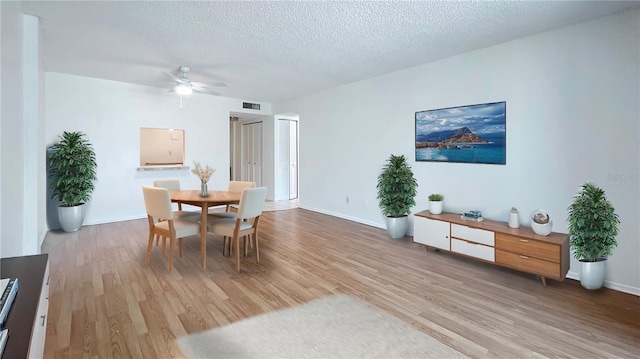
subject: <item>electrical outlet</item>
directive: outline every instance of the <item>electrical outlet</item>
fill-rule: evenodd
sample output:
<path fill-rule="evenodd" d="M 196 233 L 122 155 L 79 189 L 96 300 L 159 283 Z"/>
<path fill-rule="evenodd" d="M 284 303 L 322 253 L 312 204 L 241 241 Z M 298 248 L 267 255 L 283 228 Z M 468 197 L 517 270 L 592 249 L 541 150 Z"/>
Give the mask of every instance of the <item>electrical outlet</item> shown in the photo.
<path fill-rule="evenodd" d="M 367 207 L 368 206 L 368 202 L 366 199 L 362 201 L 362 205 L 363 207 Z"/>
<path fill-rule="evenodd" d="M 350 203 L 350 199 L 349 196 L 345 196 L 345 203 L 348 204 Z"/>

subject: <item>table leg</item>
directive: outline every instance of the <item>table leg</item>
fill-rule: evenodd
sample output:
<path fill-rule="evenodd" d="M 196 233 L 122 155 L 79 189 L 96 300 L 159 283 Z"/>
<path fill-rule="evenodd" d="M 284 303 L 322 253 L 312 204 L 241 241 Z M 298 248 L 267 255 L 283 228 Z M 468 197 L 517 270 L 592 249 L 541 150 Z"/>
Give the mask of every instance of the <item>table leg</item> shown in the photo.
<path fill-rule="evenodd" d="M 207 224 L 208 206 L 207 202 L 202 203 L 201 226 L 201 265 L 203 269 L 206 268 L 206 254 Z"/>

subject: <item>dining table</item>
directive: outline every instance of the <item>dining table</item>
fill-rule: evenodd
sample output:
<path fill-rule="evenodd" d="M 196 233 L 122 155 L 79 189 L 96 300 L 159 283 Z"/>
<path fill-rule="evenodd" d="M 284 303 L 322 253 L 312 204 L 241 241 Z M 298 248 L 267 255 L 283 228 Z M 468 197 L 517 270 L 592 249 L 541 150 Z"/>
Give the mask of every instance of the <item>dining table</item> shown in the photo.
<path fill-rule="evenodd" d="M 201 207 L 201 217 L 200 221 L 201 225 L 201 265 L 203 269 L 206 268 L 206 253 L 208 209 L 212 207 L 230 204 L 239 204 L 242 193 L 240 192 L 218 191 L 208 191 L 208 196 L 201 196 L 201 190 L 172 190 L 170 193 L 171 202 L 186 204 L 194 206 Z"/>

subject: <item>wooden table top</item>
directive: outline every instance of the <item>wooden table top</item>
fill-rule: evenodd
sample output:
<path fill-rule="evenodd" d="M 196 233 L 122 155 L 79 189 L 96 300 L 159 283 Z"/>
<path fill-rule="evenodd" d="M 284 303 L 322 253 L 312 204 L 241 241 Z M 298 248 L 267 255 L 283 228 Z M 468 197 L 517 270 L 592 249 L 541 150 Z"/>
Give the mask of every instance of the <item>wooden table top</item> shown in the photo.
<path fill-rule="evenodd" d="M 238 204 L 241 196 L 241 192 L 215 191 L 208 191 L 208 196 L 204 197 L 200 196 L 200 190 L 179 190 L 175 191 L 170 191 L 170 196 L 172 201 L 180 202 L 197 206 L 201 206 L 206 203 L 207 206 L 214 206 L 230 204 Z"/>

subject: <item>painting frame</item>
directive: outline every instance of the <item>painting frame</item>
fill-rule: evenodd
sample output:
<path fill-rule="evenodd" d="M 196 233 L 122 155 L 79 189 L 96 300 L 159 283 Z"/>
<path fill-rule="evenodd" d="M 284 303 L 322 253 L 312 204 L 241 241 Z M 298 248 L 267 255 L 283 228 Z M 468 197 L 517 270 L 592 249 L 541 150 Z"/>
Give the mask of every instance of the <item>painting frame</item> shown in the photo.
<path fill-rule="evenodd" d="M 506 101 L 493 102 L 420 111 L 415 112 L 415 162 L 439 162 L 485 164 L 506 165 Z"/>

